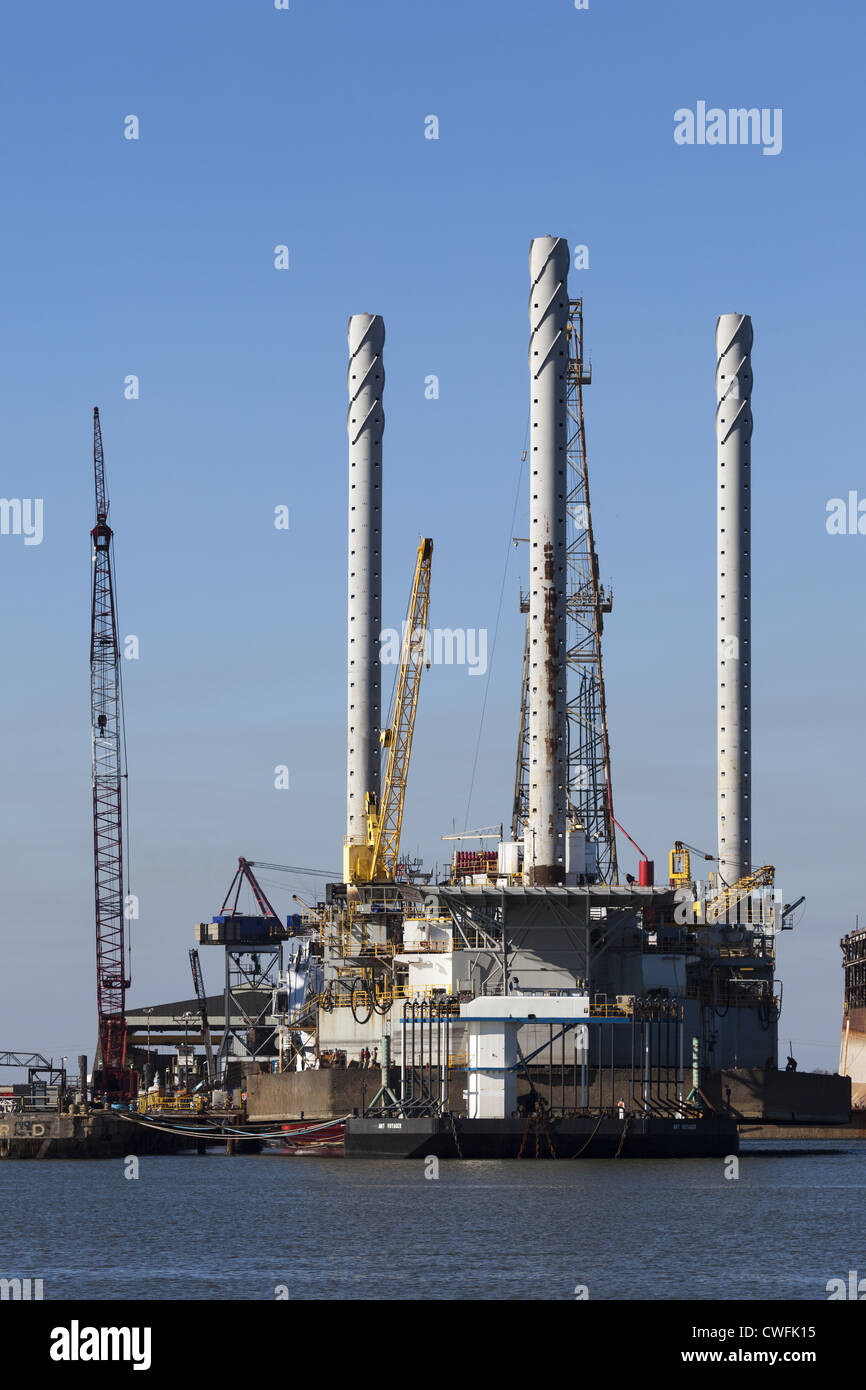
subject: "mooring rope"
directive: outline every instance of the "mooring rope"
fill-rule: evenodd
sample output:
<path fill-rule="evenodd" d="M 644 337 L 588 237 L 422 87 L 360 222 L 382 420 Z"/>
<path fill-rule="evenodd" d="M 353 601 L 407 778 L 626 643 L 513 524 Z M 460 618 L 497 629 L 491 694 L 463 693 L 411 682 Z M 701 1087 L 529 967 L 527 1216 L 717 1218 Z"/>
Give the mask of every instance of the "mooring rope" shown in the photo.
<path fill-rule="evenodd" d="M 128 1122 L 138 1124 L 145 1129 L 156 1130 L 199 1138 L 230 1138 L 276 1140 L 285 1141 L 294 1138 L 313 1134 L 344 1124 L 349 1115 L 333 1120 L 328 1120 L 300 1130 L 285 1130 L 270 1132 L 240 1129 L 226 1124 L 221 1128 L 208 1124 L 187 1127 L 182 1125 L 163 1124 L 140 1115 L 136 1116 L 119 1113 L 117 1117 Z"/>
<path fill-rule="evenodd" d="M 603 1111 L 599 1116 L 595 1128 L 583 1145 L 578 1151 L 571 1156 L 571 1158 L 577 1158 L 582 1154 L 591 1142 L 598 1130 L 604 1117 Z"/>

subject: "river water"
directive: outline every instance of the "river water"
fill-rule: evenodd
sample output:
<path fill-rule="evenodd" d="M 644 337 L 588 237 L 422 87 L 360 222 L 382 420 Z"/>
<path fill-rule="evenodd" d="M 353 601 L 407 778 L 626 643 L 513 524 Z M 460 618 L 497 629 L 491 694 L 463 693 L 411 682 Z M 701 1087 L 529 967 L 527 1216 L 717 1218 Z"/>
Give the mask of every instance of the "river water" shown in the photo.
<path fill-rule="evenodd" d="M 578 1293 L 593 1300 L 758 1299 L 827 1300 L 827 1280 L 866 1270 L 864 1207 L 866 1144 L 821 1142 L 744 1143 L 736 1178 L 721 1160 L 441 1162 L 438 1177 L 426 1177 L 423 1161 L 353 1161 L 312 1157 L 191 1155 L 141 1158 L 137 1179 L 124 1176 L 128 1161 L 0 1162 L 0 1277 L 42 1278 L 45 1299 L 391 1299 L 572 1300 Z"/>

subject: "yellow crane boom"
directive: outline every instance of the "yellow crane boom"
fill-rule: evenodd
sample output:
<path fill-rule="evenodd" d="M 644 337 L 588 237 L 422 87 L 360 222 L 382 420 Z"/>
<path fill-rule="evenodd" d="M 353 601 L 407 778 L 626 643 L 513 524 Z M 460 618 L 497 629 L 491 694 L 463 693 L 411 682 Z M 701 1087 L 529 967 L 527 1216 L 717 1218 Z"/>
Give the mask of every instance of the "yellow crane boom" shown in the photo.
<path fill-rule="evenodd" d="M 736 922 L 740 903 L 749 899 L 752 893 L 764 887 L 772 887 L 774 883 L 775 866 L 765 865 L 744 876 L 733 884 L 722 888 L 707 904 L 706 920 L 710 923 L 717 920 L 730 922 L 732 909 Z M 747 907 L 747 920 L 751 920 L 751 908 Z"/>
<path fill-rule="evenodd" d="M 367 852 L 356 855 L 353 881 L 393 881 L 396 874 L 406 790 L 422 668 L 430 663 L 427 657 L 427 632 L 433 540 L 425 537 L 419 544 L 407 621 L 404 629 L 394 703 L 388 726 L 381 731 L 380 741 L 387 754 L 380 807 L 371 794 L 367 794 Z"/>

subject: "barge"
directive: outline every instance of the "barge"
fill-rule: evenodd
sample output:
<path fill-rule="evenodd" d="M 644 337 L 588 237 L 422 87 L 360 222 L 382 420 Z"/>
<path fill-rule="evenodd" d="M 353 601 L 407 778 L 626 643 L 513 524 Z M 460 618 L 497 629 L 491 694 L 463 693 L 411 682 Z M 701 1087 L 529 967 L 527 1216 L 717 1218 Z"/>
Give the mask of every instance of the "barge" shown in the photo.
<path fill-rule="evenodd" d="M 727 1157 L 739 1153 L 739 1136 L 736 1122 L 729 1117 L 717 1116 L 689 1120 L 655 1116 L 629 1116 L 541 1117 L 501 1119 L 470 1119 L 443 1115 L 415 1118 L 351 1118 L 345 1122 L 344 1154 L 347 1158 L 450 1159 L 480 1160 L 533 1158 L 554 1159 L 600 1159 L 623 1158 L 650 1159 Z"/>

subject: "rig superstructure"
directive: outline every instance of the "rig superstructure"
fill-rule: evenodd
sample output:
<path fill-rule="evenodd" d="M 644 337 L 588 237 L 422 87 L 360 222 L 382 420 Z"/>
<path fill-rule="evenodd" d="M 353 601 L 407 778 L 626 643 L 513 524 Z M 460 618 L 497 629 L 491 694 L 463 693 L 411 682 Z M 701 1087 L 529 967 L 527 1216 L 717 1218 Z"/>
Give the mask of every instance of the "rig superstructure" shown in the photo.
<path fill-rule="evenodd" d="M 400 1062 L 404 1009 L 425 1001 L 449 1013 L 450 1044 L 457 1056 L 468 1056 L 474 1011 L 493 998 L 537 1012 L 537 999 L 557 998 L 559 1014 L 627 1019 L 676 1006 L 690 1067 L 694 1050 L 703 1069 L 776 1065 L 779 998 L 774 979 L 774 941 L 781 922 L 767 866 L 753 878 L 749 852 L 748 443 L 751 432 L 751 322 L 743 315 L 725 315 L 718 324 L 719 624 L 719 868 L 705 886 L 692 877 L 690 851 L 678 845 L 667 885 L 655 885 L 652 861 L 642 856 L 639 881 L 619 882 L 601 642 L 603 615 L 611 611 L 611 592 L 601 584 L 592 526 L 582 390 L 592 379 L 584 354 L 582 303 L 568 299 L 568 246 L 564 238 L 536 238 L 530 250 L 530 576 L 524 689 L 513 823 L 524 831 L 520 840 L 500 838 L 496 849 L 456 849 L 447 881 L 419 888 L 383 872 L 346 874 L 346 883 L 329 885 L 320 937 L 325 975 L 317 1028 L 318 1047 L 349 1060 L 382 1043 L 383 1030 L 392 1032 L 391 1053 Z M 355 517 L 368 504 L 353 485 L 357 439 L 350 428 L 350 580 L 374 567 L 377 560 L 359 553 Z M 356 617 L 350 606 L 350 752 L 356 731 L 352 726 L 352 635 Z M 631 1055 L 632 1040 L 627 1027 L 617 1034 L 614 1054 Z M 357 766 L 350 757 L 349 805 L 359 805 Z M 732 525 L 738 557 L 725 559 Z M 368 770 L 367 817 L 376 777 Z M 357 416 L 370 417 L 372 399 Z"/>

